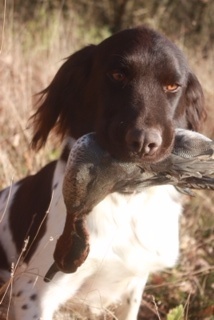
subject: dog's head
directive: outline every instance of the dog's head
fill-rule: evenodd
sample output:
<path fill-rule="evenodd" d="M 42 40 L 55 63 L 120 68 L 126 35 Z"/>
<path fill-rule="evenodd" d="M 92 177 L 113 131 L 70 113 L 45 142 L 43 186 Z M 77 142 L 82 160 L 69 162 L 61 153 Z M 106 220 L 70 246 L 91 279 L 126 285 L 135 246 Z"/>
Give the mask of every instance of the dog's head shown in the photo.
<path fill-rule="evenodd" d="M 32 141 L 33 147 L 41 147 L 45 142 L 51 130 L 56 124 L 58 133 L 62 136 L 69 135 L 77 138 L 88 132 L 95 131 L 102 146 L 118 159 L 135 161 L 140 159 L 151 162 L 158 161 L 167 156 L 171 150 L 174 137 L 174 129 L 178 127 L 198 130 L 205 116 L 202 89 L 196 77 L 192 74 L 182 53 L 175 45 L 166 38 L 155 31 L 144 27 L 140 27 L 122 31 L 110 37 L 99 44 L 86 47 L 70 56 L 59 70 L 48 88 L 43 91 L 43 100 L 38 110 L 33 117 L 35 128 L 34 136 Z"/>

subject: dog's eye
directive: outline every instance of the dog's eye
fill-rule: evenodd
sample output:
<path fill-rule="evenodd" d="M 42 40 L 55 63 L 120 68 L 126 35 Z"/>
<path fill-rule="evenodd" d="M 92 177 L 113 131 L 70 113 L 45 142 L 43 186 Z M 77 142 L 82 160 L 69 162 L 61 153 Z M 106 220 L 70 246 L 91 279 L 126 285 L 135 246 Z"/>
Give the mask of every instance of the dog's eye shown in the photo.
<path fill-rule="evenodd" d="M 165 92 L 172 92 L 173 93 L 178 91 L 180 87 L 178 84 L 168 84 L 170 85 L 165 85 L 163 88 Z"/>
<path fill-rule="evenodd" d="M 126 80 L 126 76 L 124 72 L 123 74 L 123 72 L 118 70 L 115 70 L 111 72 L 110 71 L 109 75 L 111 78 L 113 80 L 117 82 L 124 82 Z"/>

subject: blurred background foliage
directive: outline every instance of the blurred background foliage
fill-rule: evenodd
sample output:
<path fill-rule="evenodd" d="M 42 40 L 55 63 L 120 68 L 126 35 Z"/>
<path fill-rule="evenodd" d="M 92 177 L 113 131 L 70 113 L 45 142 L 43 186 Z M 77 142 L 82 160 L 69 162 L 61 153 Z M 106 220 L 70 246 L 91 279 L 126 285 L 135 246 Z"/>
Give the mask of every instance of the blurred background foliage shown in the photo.
<path fill-rule="evenodd" d="M 74 15 L 78 18 L 80 27 L 82 25 L 88 28 L 96 27 L 98 32 L 103 28 L 112 33 L 131 26 L 141 24 L 147 24 L 152 27 L 158 28 L 171 37 L 171 38 L 180 39 L 186 47 L 199 47 L 205 58 L 213 46 L 214 40 L 214 0 L 193 0 L 189 1 L 185 0 L 106 0 L 99 1 L 95 0 L 37 0 L 8 0 L 6 2 L 8 9 L 7 11 L 15 15 L 15 19 L 22 22 L 37 21 L 39 22 L 38 28 L 45 29 L 53 18 L 55 13 L 62 15 L 63 19 L 73 20 Z M 0 6 L 0 13 L 4 11 L 4 1 L 2 0 Z"/>

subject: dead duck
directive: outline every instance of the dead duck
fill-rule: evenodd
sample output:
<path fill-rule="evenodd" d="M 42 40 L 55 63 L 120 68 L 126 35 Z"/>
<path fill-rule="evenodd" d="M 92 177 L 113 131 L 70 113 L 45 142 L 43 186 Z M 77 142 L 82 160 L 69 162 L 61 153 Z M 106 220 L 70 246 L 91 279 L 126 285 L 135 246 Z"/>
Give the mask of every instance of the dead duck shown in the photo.
<path fill-rule="evenodd" d="M 171 184 L 185 192 L 189 189 L 209 189 L 214 190 L 214 141 L 213 141 L 201 134 L 187 130 L 181 129 L 176 129 L 174 147 L 171 154 L 164 160 L 156 163 L 136 162 L 122 162 L 111 157 L 109 153 L 101 148 L 97 142 L 95 132 L 85 135 L 76 141 L 69 155 L 64 177 L 63 188 L 63 195 L 67 213 L 64 230 L 57 242 L 54 254 L 55 261 L 46 274 L 45 281 L 50 281 L 58 270 L 66 273 L 75 272 L 78 267 L 85 261 L 89 252 L 89 237 L 85 223 L 85 216 L 89 214 L 93 207 L 106 197 L 109 193 L 116 192 L 128 193 L 137 192 L 147 187 L 167 184 Z"/>

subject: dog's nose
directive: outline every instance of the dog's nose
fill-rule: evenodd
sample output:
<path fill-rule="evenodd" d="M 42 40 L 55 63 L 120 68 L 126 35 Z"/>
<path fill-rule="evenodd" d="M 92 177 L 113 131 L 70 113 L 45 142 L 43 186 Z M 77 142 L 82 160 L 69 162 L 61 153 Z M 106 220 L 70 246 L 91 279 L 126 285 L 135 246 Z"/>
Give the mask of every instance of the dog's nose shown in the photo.
<path fill-rule="evenodd" d="M 125 140 L 130 151 L 146 156 L 151 156 L 155 154 L 155 153 L 160 147 L 162 143 L 162 139 L 161 134 L 157 129 L 147 129 L 146 131 L 138 129 L 130 129 L 127 133 L 125 139 Z"/>

